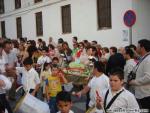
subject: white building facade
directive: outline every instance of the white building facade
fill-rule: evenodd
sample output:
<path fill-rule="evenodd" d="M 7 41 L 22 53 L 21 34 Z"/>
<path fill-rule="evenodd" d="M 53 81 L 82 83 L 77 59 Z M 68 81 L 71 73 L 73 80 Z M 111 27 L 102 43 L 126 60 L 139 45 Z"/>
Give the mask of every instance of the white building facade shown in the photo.
<path fill-rule="evenodd" d="M 111 0 L 111 27 L 107 28 L 99 29 L 98 25 L 97 0 L 42 0 L 39 2 L 35 3 L 35 0 L 21 0 L 21 8 L 15 8 L 15 0 L 4 0 L 4 13 L 0 13 L 0 23 L 5 22 L 5 36 L 9 38 L 17 38 L 17 30 L 16 19 L 21 18 L 21 37 L 27 37 L 28 41 L 30 39 L 38 40 L 36 39 L 41 38 L 47 42 L 50 35 L 57 42 L 58 38 L 62 38 L 66 41 L 71 45 L 73 36 L 77 36 L 79 41 L 85 40 L 85 39 L 90 41 L 95 40 L 103 46 L 116 46 L 118 47 L 128 45 L 130 42 L 130 37 L 129 28 L 125 25 L 123 21 L 124 13 L 128 10 L 133 10 L 136 14 L 136 22 L 132 29 L 132 40 L 133 44 L 136 44 L 138 40 L 145 38 L 150 39 L 150 12 L 149 14 L 150 8 L 150 0 Z M 71 31 L 67 33 L 63 33 L 62 20 L 62 7 L 68 5 L 69 5 L 70 9 L 70 17 Z M 36 25 L 37 27 L 36 20 L 36 13 L 41 12 L 42 18 L 42 34 L 37 35 Z M 0 31 L 0 35 L 1 37 L 3 32 L 1 24 Z"/>

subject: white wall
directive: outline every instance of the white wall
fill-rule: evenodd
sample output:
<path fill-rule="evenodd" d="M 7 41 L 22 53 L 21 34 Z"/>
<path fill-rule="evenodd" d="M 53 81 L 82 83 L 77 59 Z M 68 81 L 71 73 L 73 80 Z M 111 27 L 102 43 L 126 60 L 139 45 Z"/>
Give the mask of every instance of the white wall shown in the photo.
<path fill-rule="evenodd" d="M 16 19 L 13 17 L 8 17 L 10 18 L 6 18 L 5 21 L 5 27 L 6 31 L 5 29 L 6 35 L 6 37 L 11 38 L 11 39 L 16 38 L 17 34 L 16 33 Z"/>
<path fill-rule="evenodd" d="M 46 20 L 44 21 L 43 22 L 43 27 L 44 39 L 46 38 L 47 40 L 49 36 L 53 36 L 51 37 L 56 38 L 55 40 L 56 42 L 58 38 L 61 37 L 62 30 L 61 27 L 61 15 L 60 4 L 54 4 L 56 5 L 51 5 L 51 6 L 44 9 L 43 12 L 43 20 Z"/>
<path fill-rule="evenodd" d="M 13 2 L 16 0 L 4 0 L 4 3 L 5 13 L 12 12 L 13 11 L 15 7 L 15 3 Z"/>
<path fill-rule="evenodd" d="M 49 38 L 47 37 L 52 36 L 56 38 L 55 40 L 56 42 L 59 37 L 65 38 L 63 39 L 66 40 L 69 42 L 73 41 L 72 40 L 71 36 L 75 36 L 79 37 L 79 41 L 86 39 L 91 40 L 89 41 L 96 40 L 101 44 L 105 46 L 113 46 L 111 45 L 119 46 L 123 46 L 128 44 L 128 42 L 123 42 L 122 39 L 122 30 L 124 30 L 128 29 L 123 23 L 123 15 L 126 10 L 131 8 L 132 3 L 131 0 L 113 0 L 112 3 L 112 29 L 106 30 L 98 30 L 97 21 L 97 17 L 96 0 L 69 0 L 71 1 L 62 2 L 58 4 L 51 6 L 45 10 L 44 10 L 43 14 L 44 26 L 44 38 Z M 67 5 L 67 4 L 71 4 L 71 13 L 72 29 L 72 33 L 70 34 L 62 34 L 61 21 L 60 6 Z M 121 8 L 120 5 L 120 4 L 122 4 Z"/>
<path fill-rule="evenodd" d="M 140 36 L 146 37 L 150 36 L 148 30 L 149 27 L 148 20 L 150 20 L 149 8 L 148 6 L 149 0 L 134 0 L 132 4 L 132 0 L 112 0 L 112 29 L 104 30 L 98 30 L 97 21 L 97 15 L 96 0 L 62 0 L 59 2 L 60 0 L 45 0 L 41 3 L 39 3 L 35 5 L 33 5 L 33 0 L 22 0 L 22 6 L 23 8 L 14 12 L 14 15 L 12 12 L 9 14 L 5 14 L 4 16 L 0 16 L 0 19 L 5 20 L 6 20 L 6 36 L 9 37 L 16 37 L 16 17 L 21 16 L 22 18 L 22 32 L 24 37 L 28 37 L 28 39 L 33 39 L 42 38 L 47 41 L 49 36 L 55 37 L 54 38 L 54 40 L 57 41 L 57 39 L 61 37 L 65 39 L 64 40 L 68 41 L 71 46 L 72 42 L 72 36 L 77 36 L 79 39 L 79 41 L 86 39 L 90 41 L 95 40 L 96 40 L 101 44 L 104 46 L 116 46 L 118 47 L 123 46 L 129 44 L 128 40 L 127 42 L 123 41 L 123 30 L 124 30 L 128 31 L 128 27 L 125 26 L 123 20 L 123 16 L 126 11 L 133 8 L 140 13 L 138 13 L 138 18 L 140 18 L 137 22 L 133 28 L 133 37 L 135 42 Z M 72 33 L 70 34 L 62 34 L 61 19 L 61 6 L 66 5 L 71 3 L 71 13 L 72 29 Z M 35 13 L 41 11 L 42 11 L 43 19 L 43 37 L 37 37 L 36 35 L 35 20 Z M 144 25 L 142 21 L 142 20 L 144 15 L 145 19 Z M 144 6 L 140 9 L 138 8 L 142 6 Z M 52 4 L 53 2 L 58 2 L 56 3 Z M 140 27 L 142 22 L 142 27 L 138 28 Z M 9 1 L 11 0 L 7 0 L 5 1 Z M 144 3 L 141 1 L 145 1 Z M 44 7 L 41 6 L 44 5 Z"/>
<path fill-rule="evenodd" d="M 25 15 L 21 16 L 22 18 L 22 36 L 24 37 L 28 37 L 28 39 L 35 39 L 36 37 L 36 33 L 35 35 L 36 31 L 35 26 L 36 28 L 35 19 L 35 15 L 31 12 L 29 13 L 28 13 Z"/>
<path fill-rule="evenodd" d="M 133 27 L 133 43 L 135 43 L 136 44 L 138 40 L 145 38 L 150 39 L 150 21 L 149 23 L 150 19 L 150 11 L 149 13 L 150 9 L 150 0 L 133 0 L 133 5 L 132 5 L 134 10 L 136 11 L 137 19 L 137 20 L 134 26 Z"/>
<path fill-rule="evenodd" d="M 124 25 L 122 19 L 123 21 L 123 15 L 126 10 L 130 8 L 131 8 L 131 0 L 112 0 L 112 29 L 104 30 L 98 30 L 97 21 L 97 15 L 96 0 L 78 0 L 76 1 L 72 0 L 72 27 L 73 31 L 72 35 L 76 35 L 81 39 L 79 40 L 87 39 L 91 41 L 94 40 L 96 40 L 101 44 L 105 46 L 113 46 L 111 45 L 119 46 L 126 45 L 126 42 L 123 42 L 122 39 L 122 30 L 127 29 Z M 120 6 L 121 4 L 121 8 Z"/>

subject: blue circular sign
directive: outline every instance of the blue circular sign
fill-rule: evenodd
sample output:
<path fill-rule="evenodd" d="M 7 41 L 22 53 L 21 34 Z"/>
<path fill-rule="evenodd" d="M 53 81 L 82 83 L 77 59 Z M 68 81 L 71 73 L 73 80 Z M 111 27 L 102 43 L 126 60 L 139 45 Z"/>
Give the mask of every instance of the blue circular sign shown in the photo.
<path fill-rule="evenodd" d="M 129 10 L 125 12 L 124 17 L 124 24 L 129 27 L 131 27 L 135 24 L 136 20 L 136 15 L 134 11 L 133 10 Z"/>

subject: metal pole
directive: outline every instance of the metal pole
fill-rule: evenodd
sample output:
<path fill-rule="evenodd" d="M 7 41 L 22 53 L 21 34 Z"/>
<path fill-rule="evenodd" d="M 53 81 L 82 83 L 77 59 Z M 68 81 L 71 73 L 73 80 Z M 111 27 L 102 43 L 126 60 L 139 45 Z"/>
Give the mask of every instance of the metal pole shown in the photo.
<path fill-rule="evenodd" d="M 129 30 L 129 44 L 132 44 L 132 27 L 130 27 Z"/>

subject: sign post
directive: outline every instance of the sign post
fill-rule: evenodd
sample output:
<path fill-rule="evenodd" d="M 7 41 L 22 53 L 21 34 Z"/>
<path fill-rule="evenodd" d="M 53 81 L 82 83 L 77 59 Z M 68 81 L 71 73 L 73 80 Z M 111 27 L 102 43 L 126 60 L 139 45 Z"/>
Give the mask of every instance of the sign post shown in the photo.
<path fill-rule="evenodd" d="M 132 27 L 130 27 L 129 30 L 129 44 L 132 44 Z"/>
<path fill-rule="evenodd" d="M 132 44 L 132 26 L 135 24 L 136 20 L 136 15 L 134 11 L 132 10 L 127 10 L 124 15 L 123 21 L 124 19 L 124 23 L 128 28 L 129 26 L 129 40 L 130 42 L 128 43 Z"/>

